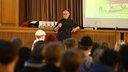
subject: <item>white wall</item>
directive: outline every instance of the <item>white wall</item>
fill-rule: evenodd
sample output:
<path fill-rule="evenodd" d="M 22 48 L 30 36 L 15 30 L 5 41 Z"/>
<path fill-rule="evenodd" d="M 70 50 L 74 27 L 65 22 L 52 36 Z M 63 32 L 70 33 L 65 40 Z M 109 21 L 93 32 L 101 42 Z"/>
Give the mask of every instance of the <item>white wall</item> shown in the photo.
<path fill-rule="evenodd" d="M 114 27 L 123 28 L 128 28 L 128 19 L 102 19 L 96 18 L 98 19 L 90 18 L 84 18 L 83 22 L 83 26 L 86 27 L 92 27 L 96 26 L 104 28 L 116 28 Z"/>

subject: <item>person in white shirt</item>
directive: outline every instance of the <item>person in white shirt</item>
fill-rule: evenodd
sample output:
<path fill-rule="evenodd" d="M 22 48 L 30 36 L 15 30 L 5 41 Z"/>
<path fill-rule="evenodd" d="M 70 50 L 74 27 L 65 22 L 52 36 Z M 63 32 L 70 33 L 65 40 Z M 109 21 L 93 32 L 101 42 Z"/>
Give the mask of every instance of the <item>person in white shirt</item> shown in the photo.
<path fill-rule="evenodd" d="M 44 31 L 40 29 L 36 31 L 35 35 L 36 41 L 35 39 L 32 45 L 32 51 L 34 47 L 33 47 L 36 42 L 39 41 L 44 41 L 45 39 L 46 34 L 45 31 Z"/>

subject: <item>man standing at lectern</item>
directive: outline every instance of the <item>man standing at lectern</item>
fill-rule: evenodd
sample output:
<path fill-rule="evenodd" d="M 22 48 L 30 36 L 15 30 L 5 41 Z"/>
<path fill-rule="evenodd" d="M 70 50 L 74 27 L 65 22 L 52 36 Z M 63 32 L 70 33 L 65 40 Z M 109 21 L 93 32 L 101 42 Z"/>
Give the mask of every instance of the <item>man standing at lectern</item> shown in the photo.
<path fill-rule="evenodd" d="M 59 20 L 57 24 L 54 28 L 54 31 L 58 32 L 57 35 L 58 40 L 61 41 L 65 40 L 66 39 L 71 37 L 71 32 L 75 32 L 80 28 L 73 20 L 69 18 L 70 14 L 69 11 L 65 10 L 63 12 L 63 19 Z"/>

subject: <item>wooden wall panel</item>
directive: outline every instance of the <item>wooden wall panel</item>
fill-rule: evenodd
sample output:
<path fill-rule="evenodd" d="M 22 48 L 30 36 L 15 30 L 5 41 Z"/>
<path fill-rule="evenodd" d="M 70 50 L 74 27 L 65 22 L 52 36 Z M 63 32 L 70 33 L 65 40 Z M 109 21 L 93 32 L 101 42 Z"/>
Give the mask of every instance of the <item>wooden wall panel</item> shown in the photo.
<path fill-rule="evenodd" d="M 38 31 L 38 28 L 28 28 L 16 27 L 10 28 L 12 27 L 1 27 L 0 30 L 0 39 L 9 40 L 9 41 L 12 40 L 12 39 L 17 37 L 22 39 L 24 43 L 25 46 L 31 48 L 32 44 L 35 39 L 35 33 L 37 29 Z M 57 34 L 50 29 L 44 29 L 42 30 L 46 31 L 47 36 L 46 37 L 50 34 L 55 35 Z"/>
<path fill-rule="evenodd" d="M 18 38 L 17 37 L 22 39 L 24 43 L 24 45 L 30 48 L 31 48 L 31 46 L 35 38 L 34 35 L 34 33 L 30 33 L 22 32 L 0 32 L 0 38 L 4 39 L 5 40 L 10 40 L 14 38 Z"/>
<path fill-rule="evenodd" d="M 2 17 L 1 13 L 2 9 L 1 11 L 2 4 L 2 0 L 0 0 L 0 25 L 1 23 L 1 17 Z"/>
<path fill-rule="evenodd" d="M 74 33 L 72 33 L 72 37 L 78 42 L 80 41 L 82 37 L 86 35 L 90 36 L 93 40 L 95 42 L 97 42 L 101 44 L 103 42 L 107 42 L 111 48 L 114 48 L 115 42 L 116 40 L 117 42 L 120 38 L 120 32 L 116 32 L 115 34 L 115 31 L 109 30 L 80 30 Z M 17 37 L 21 38 L 24 42 L 24 45 L 31 48 L 31 46 L 35 38 L 34 34 L 38 28 L 30 28 L 16 27 L 10 28 L 12 27 L 1 27 L 0 30 L 0 39 L 11 40 L 13 38 Z M 46 32 L 46 35 L 47 33 L 46 38 L 49 34 L 56 35 L 56 32 L 53 32 L 53 29 L 49 29 L 45 28 L 46 29 L 42 29 Z M 128 32 L 127 34 L 127 39 L 128 37 Z"/>
<path fill-rule="evenodd" d="M 27 1 L 25 0 L 19 0 L 19 25 L 20 27 L 22 23 L 23 24 L 25 22 L 26 18 L 25 14 L 26 15 L 26 13 L 25 13 L 26 7 L 25 9 L 26 5 L 25 2 Z"/>
<path fill-rule="evenodd" d="M 124 42 L 128 44 L 128 31 L 126 32 L 124 32 Z"/>
<path fill-rule="evenodd" d="M 83 36 L 90 36 L 93 40 L 93 41 L 98 43 L 101 44 L 102 42 L 106 42 L 110 45 L 108 46 L 111 47 L 113 49 L 117 40 L 119 40 L 120 37 L 119 34 L 120 36 L 119 32 L 115 33 L 115 31 L 103 30 L 82 30 L 80 31 L 79 31 L 75 33 L 72 34 L 72 37 L 76 39 L 78 41 L 80 41 Z"/>
<path fill-rule="evenodd" d="M 12 23 L 16 24 L 16 20 L 17 20 L 16 16 L 17 12 L 17 0 L 2 0 L 2 23 L 8 23 L 6 24 L 11 23 Z"/>

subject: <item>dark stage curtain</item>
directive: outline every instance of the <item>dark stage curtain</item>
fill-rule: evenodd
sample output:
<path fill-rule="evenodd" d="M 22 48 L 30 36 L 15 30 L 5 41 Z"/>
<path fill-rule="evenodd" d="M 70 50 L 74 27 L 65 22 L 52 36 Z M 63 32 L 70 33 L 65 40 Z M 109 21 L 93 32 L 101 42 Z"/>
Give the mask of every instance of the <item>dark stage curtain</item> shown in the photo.
<path fill-rule="evenodd" d="M 61 19 L 62 19 L 62 14 L 63 10 L 68 10 L 70 13 L 70 17 L 77 23 L 81 26 L 82 26 L 83 17 L 82 14 L 83 16 L 82 12 L 83 8 L 82 7 L 82 0 L 26 0 L 27 12 L 27 20 L 35 20 L 50 21 L 57 21 Z"/>

